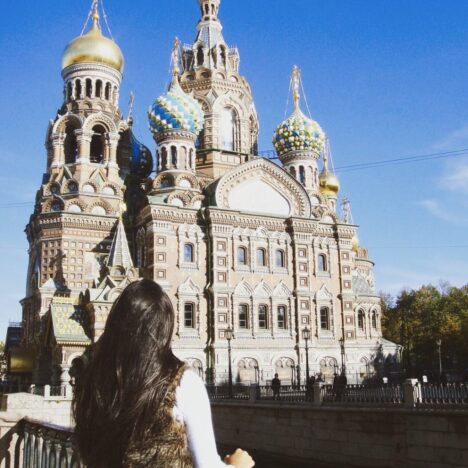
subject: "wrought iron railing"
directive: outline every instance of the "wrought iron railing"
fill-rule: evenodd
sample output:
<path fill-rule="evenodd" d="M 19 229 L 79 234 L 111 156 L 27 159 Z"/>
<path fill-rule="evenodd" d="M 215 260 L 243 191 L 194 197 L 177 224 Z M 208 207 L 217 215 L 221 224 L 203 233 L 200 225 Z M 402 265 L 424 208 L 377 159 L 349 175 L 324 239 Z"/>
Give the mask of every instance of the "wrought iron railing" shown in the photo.
<path fill-rule="evenodd" d="M 403 389 L 401 385 L 386 385 L 377 387 L 373 386 L 359 385 L 348 385 L 344 387 L 327 385 L 322 388 L 324 403 L 345 403 L 350 404 L 354 403 L 361 404 L 396 404 L 403 403 L 404 399 Z"/>
<path fill-rule="evenodd" d="M 215 401 L 218 400 L 225 400 L 229 399 L 240 400 L 249 400 L 250 398 L 251 387 L 243 385 L 233 385 L 231 390 L 228 386 L 221 386 L 207 385 L 207 391 L 210 399 Z"/>
<path fill-rule="evenodd" d="M 422 383 L 420 386 L 418 405 L 461 405 L 468 404 L 468 384 L 464 383 L 433 384 L 430 383 Z"/>

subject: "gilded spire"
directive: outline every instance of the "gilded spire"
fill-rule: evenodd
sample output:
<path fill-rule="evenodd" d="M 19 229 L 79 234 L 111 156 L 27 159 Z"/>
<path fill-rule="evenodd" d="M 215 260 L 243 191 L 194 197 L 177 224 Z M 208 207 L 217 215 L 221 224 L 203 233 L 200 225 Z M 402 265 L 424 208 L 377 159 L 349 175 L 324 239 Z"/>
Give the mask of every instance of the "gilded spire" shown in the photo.
<path fill-rule="evenodd" d="M 328 174 L 328 162 L 330 149 L 329 145 L 329 141 L 328 138 L 326 138 L 323 153 L 323 170 L 322 174 Z"/>
<path fill-rule="evenodd" d="M 300 70 L 297 65 L 294 65 L 292 74 L 291 78 L 293 93 L 294 105 L 295 111 L 299 111 L 300 95 Z"/>
<path fill-rule="evenodd" d="M 180 61 L 180 41 L 178 37 L 175 37 L 173 45 L 172 55 L 173 77 L 177 77 L 178 78 L 180 71 L 179 65 Z"/>

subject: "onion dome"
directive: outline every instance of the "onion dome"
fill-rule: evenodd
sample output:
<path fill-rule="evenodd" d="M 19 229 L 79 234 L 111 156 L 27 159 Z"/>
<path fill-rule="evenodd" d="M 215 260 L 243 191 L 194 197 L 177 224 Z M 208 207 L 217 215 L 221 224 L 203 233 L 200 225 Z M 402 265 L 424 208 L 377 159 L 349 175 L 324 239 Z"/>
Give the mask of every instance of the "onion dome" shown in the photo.
<path fill-rule="evenodd" d="M 150 150 L 144 145 L 136 139 L 132 131 L 131 138 L 131 163 L 130 165 L 132 174 L 142 179 L 148 178 L 152 171 L 153 167 L 153 157 Z"/>
<path fill-rule="evenodd" d="M 319 155 L 322 151 L 325 139 L 325 135 L 319 124 L 306 116 L 297 108 L 290 117 L 278 126 L 274 134 L 273 140 L 273 144 L 279 156 L 292 151 L 311 151 Z"/>
<path fill-rule="evenodd" d="M 338 179 L 335 174 L 328 169 L 328 160 L 330 156 L 330 149 L 328 140 L 327 139 L 324 145 L 323 156 L 323 169 L 319 177 L 319 189 L 322 194 L 326 196 L 331 196 L 335 197 L 338 195 L 340 188 L 340 184 Z"/>
<path fill-rule="evenodd" d="M 97 63 L 106 65 L 115 69 L 121 73 L 124 66 L 124 59 L 123 54 L 119 46 L 112 40 L 103 35 L 99 23 L 98 3 L 95 1 L 92 15 L 93 21 L 93 25 L 89 32 L 74 39 L 69 43 L 64 52 L 62 59 L 62 70 L 72 65 L 83 63 Z"/>
<path fill-rule="evenodd" d="M 320 191 L 323 195 L 330 196 L 335 196 L 339 193 L 340 187 L 339 180 L 332 172 L 328 172 L 328 170 L 323 170 L 319 177 L 319 185 Z"/>
<path fill-rule="evenodd" d="M 158 97 L 148 113 L 150 128 L 153 134 L 158 134 L 168 130 L 175 129 L 183 130 L 198 135 L 203 128 L 204 116 L 202 108 L 196 99 L 184 92 L 180 86 L 177 77 L 175 77 L 168 92 L 164 95 Z"/>
<path fill-rule="evenodd" d="M 290 117 L 279 125 L 276 130 L 273 137 L 273 144 L 279 156 L 281 156 L 291 151 L 308 151 L 313 152 L 318 156 L 322 152 L 325 141 L 325 135 L 319 124 L 315 121 L 305 116 L 299 106 L 300 96 L 299 92 L 300 84 L 300 72 L 298 67 L 294 66 L 291 80 L 294 94 L 294 111 Z"/>

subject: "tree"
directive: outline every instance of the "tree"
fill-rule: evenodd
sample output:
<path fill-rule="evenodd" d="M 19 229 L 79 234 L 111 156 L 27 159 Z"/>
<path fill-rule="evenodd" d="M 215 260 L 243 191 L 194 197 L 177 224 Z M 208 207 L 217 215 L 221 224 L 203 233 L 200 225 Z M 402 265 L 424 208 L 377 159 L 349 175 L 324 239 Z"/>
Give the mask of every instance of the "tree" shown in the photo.
<path fill-rule="evenodd" d="M 381 295 L 382 319 L 382 326 L 384 334 L 387 338 L 399 343 L 404 346 L 403 357 L 403 365 L 407 373 L 414 375 L 418 373 L 433 371 L 438 372 L 438 351 L 437 340 L 442 340 L 442 356 L 443 368 L 447 370 L 457 369 L 462 371 L 468 367 L 468 344 L 465 339 L 468 329 L 468 285 L 458 289 L 444 284 L 438 288 L 431 285 L 423 286 L 417 290 L 403 290 L 394 301 L 390 296 Z"/>

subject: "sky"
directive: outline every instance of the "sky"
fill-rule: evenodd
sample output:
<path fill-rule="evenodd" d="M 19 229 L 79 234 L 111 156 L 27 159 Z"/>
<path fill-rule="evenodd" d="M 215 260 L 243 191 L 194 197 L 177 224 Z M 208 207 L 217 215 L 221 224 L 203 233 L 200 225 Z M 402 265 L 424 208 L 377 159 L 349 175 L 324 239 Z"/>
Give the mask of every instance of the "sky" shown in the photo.
<path fill-rule="evenodd" d="M 312 118 L 318 121 L 330 138 L 334 164 L 341 183 L 341 195 L 350 198 L 354 222 L 360 226 L 359 237 L 375 262 L 376 289 L 395 295 L 403 288 L 416 288 L 424 284 L 446 282 L 458 287 L 468 282 L 468 91 L 468 1 L 459 0 L 221 0 L 220 16 L 226 42 L 240 49 L 241 71 L 251 84 L 261 126 L 259 148 L 264 151 L 272 149 L 271 138 L 275 127 L 286 117 L 289 81 L 293 64 L 299 65 Z M 54 118 L 62 102 L 61 55 L 67 43 L 81 32 L 92 0 L 44 1 L 19 0 L 4 3 L 0 20 L 0 275 L 0 341 L 10 320 L 21 320 L 20 302 L 25 292 L 28 246 L 24 232 L 46 163 L 44 140 L 49 120 Z M 137 137 L 154 150 L 154 144 L 147 126 L 146 109 L 168 86 L 171 48 L 175 35 L 184 43 L 194 42 L 199 12 L 196 0 L 163 1 L 159 0 L 104 0 L 111 32 L 123 51 L 126 60 L 120 105 L 126 115 L 129 92 L 135 92 L 135 129 Z M 418 162 L 392 164 L 357 170 L 344 170 L 345 166 L 430 154 L 441 155 Z M 456 155 L 445 154 L 456 150 L 467 150 Z"/>

